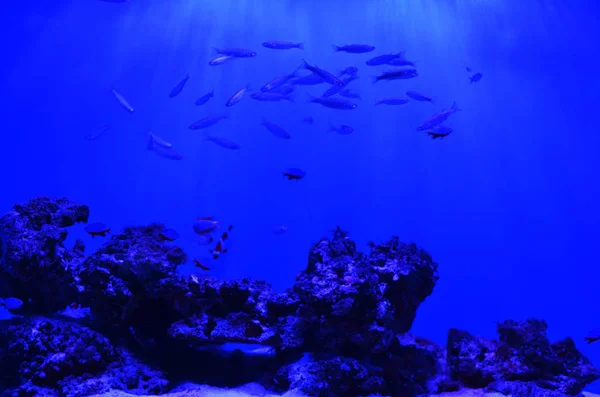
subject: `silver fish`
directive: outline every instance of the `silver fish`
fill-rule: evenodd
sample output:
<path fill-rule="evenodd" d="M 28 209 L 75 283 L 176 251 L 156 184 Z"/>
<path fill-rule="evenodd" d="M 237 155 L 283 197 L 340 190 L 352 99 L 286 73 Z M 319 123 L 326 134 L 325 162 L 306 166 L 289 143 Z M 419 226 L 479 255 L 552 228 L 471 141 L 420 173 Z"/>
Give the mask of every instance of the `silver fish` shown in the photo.
<path fill-rule="evenodd" d="M 449 118 L 454 113 L 461 110 L 457 106 L 455 101 L 450 108 L 441 112 L 436 114 L 427 120 L 416 129 L 420 131 L 428 130 L 436 126 L 441 124 Z"/>
<path fill-rule="evenodd" d="M 226 103 L 226 107 L 230 107 L 240 102 L 242 99 L 244 95 L 248 90 L 248 86 L 245 87 L 241 89 L 240 89 L 235 93 L 233 95 Z"/>
<path fill-rule="evenodd" d="M 271 133 L 277 137 L 284 139 L 290 139 L 291 135 L 281 127 L 274 123 L 270 122 L 265 119 L 263 119 L 262 123 Z"/>
<path fill-rule="evenodd" d="M 206 140 L 210 141 L 224 148 L 232 150 L 238 150 L 242 147 L 240 145 L 230 140 L 224 138 L 212 136 L 207 136 Z"/>
<path fill-rule="evenodd" d="M 134 111 L 133 107 L 131 106 L 123 96 L 114 89 L 112 89 L 112 92 L 115 97 L 117 100 L 128 112 L 133 113 Z"/>
<path fill-rule="evenodd" d="M 211 115 L 197 121 L 191 125 L 190 124 L 189 128 L 194 130 L 196 129 L 200 129 L 209 127 L 215 124 L 224 119 L 226 119 L 229 117 L 226 115 Z"/>

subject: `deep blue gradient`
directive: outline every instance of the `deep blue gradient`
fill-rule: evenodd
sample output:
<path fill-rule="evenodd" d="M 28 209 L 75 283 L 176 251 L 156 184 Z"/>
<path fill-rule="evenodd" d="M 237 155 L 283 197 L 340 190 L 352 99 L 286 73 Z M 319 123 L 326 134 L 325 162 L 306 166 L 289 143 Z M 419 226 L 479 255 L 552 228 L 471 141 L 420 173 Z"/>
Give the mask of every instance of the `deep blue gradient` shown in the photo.
<path fill-rule="evenodd" d="M 198 216 L 212 215 L 234 226 L 228 251 L 210 273 L 222 278 L 249 277 L 265 279 L 283 291 L 305 265 L 309 246 L 339 224 L 366 250 L 366 242 L 399 235 L 402 241 L 419 243 L 440 263 L 440 281 L 419 312 L 413 331 L 443 344 L 448 327 L 460 327 L 485 336 L 495 336 L 495 321 L 536 317 L 547 319 L 552 340 L 572 335 L 583 352 L 600 366 L 600 344 L 584 345 L 583 338 L 590 328 L 600 327 L 600 265 L 597 254 L 600 238 L 600 146 L 599 115 L 598 6 L 589 1 L 525 0 L 316 1 L 312 0 L 133 0 L 123 5 L 91 0 L 15 2 L 3 4 L 3 46 L 0 79 L 2 98 L 1 212 L 36 195 L 65 196 L 91 206 L 91 222 L 105 222 L 116 232 L 127 226 L 161 221 L 181 234 L 180 244 L 192 258 L 206 255 L 207 248 L 195 244 L 192 222 Z M 359 66 L 360 79 L 350 84 L 364 96 L 356 110 L 336 111 L 306 102 L 307 92 L 320 96 L 326 85 L 297 90 L 294 103 L 262 103 L 248 97 L 229 109 L 223 105 L 235 91 L 249 84 L 253 93 L 273 77 L 293 71 L 303 58 L 333 72 L 350 65 Z M 402 50 L 418 64 L 418 79 L 372 84 L 371 76 L 386 67 L 368 67 L 363 63 L 372 55 Z M 455 100 L 462 110 L 448 120 L 455 133 L 435 142 L 414 128 Z M 208 131 L 242 144 L 241 151 L 228 151 L 204 140 L 208 132 L 188 130 L 189 124 L 207 115 L 224 112 L 230 117 Z M 412 102 L 400 107 L 373 106 L 377 97 L 399 95 L 409 89 L 435 96 L 436 104 Z M 249 48 L 259 56 L 210 67 L 211 46 Z M 147 129 L 171 142 L 184 159 L 171 162 L 146 150 Z M 378 47 L 374 53 L 361 55 L 334 53 L 331 44 L 367 43 Z M 260 46 L 266 40 L 303 41 L 306 50 L 274 51 Z M 275 137 L 259 124 L 263 117 L 286 128 L 292 137 L 288 142 Z M 103 242 L 85 235 L 81 224 L 70 232 L 69 240 L 84 239 L 89 253 Z M 304 181 L 286 181 L 281 174 L 286 167 L 300 167 L 308 173 Z M 114 86 L 136 109 L 131 115 L 119 106 L 109 90 Z M 330 122 L 354 126 L 355 134 L 344 137 L 328 130 Z M 188 72 L 191 77 L 180 96 L 170 99 L 168 93 Z M 96 141 L 85 141 L 84 136 L 106 123 L 113 127 Z M 195 100 L 213 87 L 216 96 L 203 107 L 195 107 Z M 470 85 L 465 65 L 483 73 L 482 81 Z M 290 227 L 287 235 L 273 235 L 272 226 L 282 224 Z M 307 115 L 316 119 L 312 127 L 301 123 Z M 182 272 L 196 271 L 190 262 Z"/>

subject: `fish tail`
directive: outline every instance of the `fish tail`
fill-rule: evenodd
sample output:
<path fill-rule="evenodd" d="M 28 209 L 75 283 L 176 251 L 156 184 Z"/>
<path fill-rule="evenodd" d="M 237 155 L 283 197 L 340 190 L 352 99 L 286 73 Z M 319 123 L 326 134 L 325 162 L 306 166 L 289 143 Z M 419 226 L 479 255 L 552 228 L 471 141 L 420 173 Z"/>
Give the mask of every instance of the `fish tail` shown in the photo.
<path fill-rule="evenodd" d="M 220 49 L 217 48 L 213 46 L 211 46 L 211 50 L 217 54 L 221 53 L 220 52 Z"/>
<path fill-rule="evenodd" d="M 371 76 L 372 80 L 372 84 L 378 83 L 377 82 L 380 80 L 379 76 Z"/>
<path fill-rule="evenodd" d="M 595 341 L 595 339 L 590 337 L 584 337 L 585 341 L 589 344 Z"/>
<path fill-rule="evenodd" d="M 298 43 L 297 42 L 296 48 L 304 50 L 304 43 L 302 42 Z"/>
<path fill-rule="evenodd" d="M 210 97 L 214 97 L 214 88 L 211 88 L 211 89 L 210 93 L 209 91 Z"/>
<path fill-rule="evenodd" d="M 303 63 L 302 68 L 310 70 L 310 66 L 307 61 L 303 58 L 302 61 Z"/>
<path fill-rule="evenodd" d="M 454 101 L 450 109 L 455 112 L 460 111 L 462 111 L 462 109 L 460 109 L 457 105 L 455 101 Z"/>
<path fill-rule="evenodd" d="M 340 46 L 334 45 L 332 45 L 333 49 L 335 52 L 339 52 L 341 50 Z"/>
<path fill-rule="evenodd" d="M 295 102 L 294 96 L 290 94 L 286 96 L 285 95 L 285 100 L 289 101 L 293 103 Z"/>

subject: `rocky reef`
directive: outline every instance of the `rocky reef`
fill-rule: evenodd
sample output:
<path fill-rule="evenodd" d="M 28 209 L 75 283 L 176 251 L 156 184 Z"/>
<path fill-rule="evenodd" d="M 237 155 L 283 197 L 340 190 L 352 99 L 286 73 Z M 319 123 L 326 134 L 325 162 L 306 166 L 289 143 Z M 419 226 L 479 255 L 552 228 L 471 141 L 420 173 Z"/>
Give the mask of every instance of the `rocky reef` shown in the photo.
<path fill-rule="evenodd" d="M 40 197 L 15 207 L 0 219 L 0 297 L 16 297 L 24 302 L 11 319 L 0 321 L 0 391 L 7 396 L 56 396 L 79 397 L 95 395 L 219 395 L 197 385 L 202 383 L 223 387 L 234 387 L 253 382 L 273 393 L 296 393 L 318 397 L 466 395 L 468 389 L 477 395 L 579 396 L 585 386 L 600 377 L 600 372 L 576 348 L 571 338 L 551 343 L 546 336 L 547 325 L 543 320 L 507 321 L 498 324 L 499 340 L 486 340 L 463 330 L 450 329 L 445 347 L 409 333 L 419 306 L 432 292 L 438 279 L 438 266 L 428 253 L 413 244 L 404 244 L 395 237 L 383 243 L 370 243 L 370 253 L 358 252 L 355 244 L 341 228 L 311 246 L 306 269 L 298 275 L 293 287 L 279 295 L 266 283 L 255 279 L 219 280 L 209 276 L 180 276 L 176 269 L 188 260 L 182 249 L 158 238 L 164 227 L 158 224 L 129 228 L 111 236 L 97 252 L 85 255 L 83 242 L 77 241 L 71 249 L 64 246 L 69 226 L 88 221 L 89 207 L 63 199 Z M 82 306 L 88 315 L 65 315 L 72 303 Z"/>

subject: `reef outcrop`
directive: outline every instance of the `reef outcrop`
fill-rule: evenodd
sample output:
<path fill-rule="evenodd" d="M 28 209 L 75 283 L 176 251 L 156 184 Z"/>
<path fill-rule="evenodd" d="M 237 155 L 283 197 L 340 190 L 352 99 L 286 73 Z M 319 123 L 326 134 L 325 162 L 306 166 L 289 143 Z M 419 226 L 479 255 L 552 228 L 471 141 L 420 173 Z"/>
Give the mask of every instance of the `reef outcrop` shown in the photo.
<path fill-rule="evenodd" d="M 182 392 L 182 380 L 228 387 L 256 381 L 277 394 L 294 390 L 305 395 L 323 397 L 380 395 L 425 396 L 469 390 L 517 395 L 577 396 L 588 383 L 600 378 L 600 372 L 576 348 L 571 338 L 552 343 L 546 337 L 546 323 L 540 320 L 506 321 L 498 325 L 499 340 L 488 340 L 451 328 L 445 347 L 409 333 L 419 306 L 433 291 L 438 278 L 438 265 L 428 253 L 413 244 L 404 244 L 395 237 L 386 242 L 369 244 L 371 252 L 361 253 L 345 231 L 337 227 L 332 237 L 319 240 L 310 249 L 307 265 L 287 292 L 276 294 L 266 282 L 248 279 L 220 280 L 204 275 L 181 276 L 176 269 L 189 260 L 182 249 L 159 238 L 165 226 L 158 224 L 128 228 L 111 236 L 95 253 L 85 256 L 83 242 L 77 241 L 72 249 L 64 246 L 70 225 L 88 222 L 89 207 L 66 200 L 41 197 L 15 207 L 0 219 L 0 297 L 16 297 L 25 303 L 12 313 L 15 317 L 0 322 L 0 390 L 11 396 L 82 396 L 125 393 L 139 395 Z M 86 309 L 87 316 L 67 316 L 64 309 L 74 302 Z"/>

